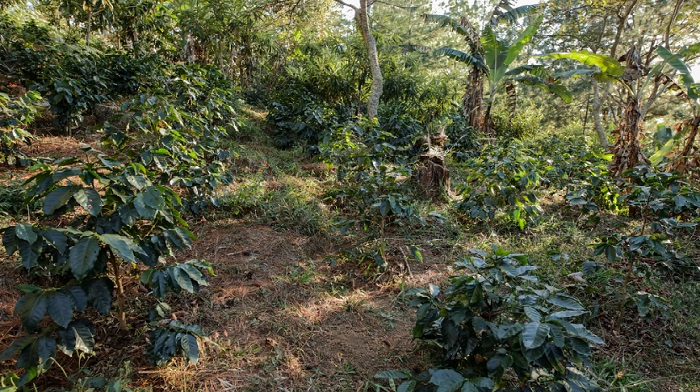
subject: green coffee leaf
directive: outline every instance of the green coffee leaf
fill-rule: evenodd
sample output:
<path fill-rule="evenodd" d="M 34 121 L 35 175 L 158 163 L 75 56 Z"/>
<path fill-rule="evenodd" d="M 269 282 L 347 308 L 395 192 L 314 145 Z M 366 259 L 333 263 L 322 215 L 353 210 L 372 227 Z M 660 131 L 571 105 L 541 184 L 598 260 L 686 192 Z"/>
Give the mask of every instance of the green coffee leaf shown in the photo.
<path fill-rule="evenodd" d="M 479 392 L 479 390 L 477 386 L 471 382 L 468 381 L 464 383 L 461 388 L 461 392 Z"/>
<path fill-rule="evenodd" d="M 553 318 L 568 318 L 580 316 L 587 313 L 586 311 L 580 310 L 572 310 L 568 311 L 563 311 L 555 312 L 549 315 L 547 318 L 549 320 Z"/>
<path fill-rule="evenodd" d="M 37 336 L 24 336 L 12 342 L 12 344 L 3 351 L 0 355 L 0 362 L 13 358 L 25 348 L 34 342 Z"/>
<path fill-rule="evenodd" d="M 541 346 L 545 341 L 549 334 L 549 325 L 538 322 L 532 322 L 525 325 L 521 335 L 523 346 L 528 349 L 530 349 Z"/>
<path fill-rule="evenodd" d="M 191 364 L 197 364 L 198 360 L 198 344 L 197 339 L 195 336 L 188 334 L 181 334 L 180 339 L 180 343 L 182 351 L 184 355 Z"/>
<path fill-rule="evenodd" d="M 524 312 L 527 317 L 533 322 L 537 322 L 541 321 L 542 317 L 540 313 L 535 309 L 529 306 L 525 306 L 524 308 Z"/>
<path fill-rule="evenodd" d="M 564 336 L 562 328 L 557 325 L 551 324 L 550 325 L 550 334 L 552 338 L 555 345 L 560 348 L 564 347 L 565 343 Z"/>
<path fill-rule="evenodd" d="M 148 186 L 141 192 L 137 196 L 134 201 L 134 206 L 141 217 L 148 220 L 153 220 L 159 211 L 165 208 L 165 201 L 160 191 L 155 186 Z"/>
<path fill-rule="evenodd" d="M 91 280 L 86 283 L 85 286 L 89 302 L 99 313 L 106 314 L 110 312 L 112 304 L 112 295 L 113 285 L 112 281 L 107 278 L 101 278 L 99 279 Z"/>
<path fill-rule="evenodd" d="M 180 265 L 169 270 L 173 283 L 176 283 L 178 287 L 192 293 L 195 291 L 191 280 L 188 274 L 180 268 Z"/>
<path fill-rule="evenodd" d="M 45 240 L 49 244 L 57 250 L 62 254 L 66 252 L 67 246 L 67 236 L 59 231 L 55 230 L 45 230 L 40 233 Z"/>
<path fill-rule="evenodd" d="M 70 269 L 76 279 L 81 280 L 86 277 L 93 268 L 100 250 L 99 241 L 93 236 L 84 236 L 71 248 L 69 256 Z"/>
<path fill-rule="evenodd" d="M 37 364 L 40 369 L 44 370 L 49 368 L 53 362 L 53 358 L 55 355 L 57 343 L 55 339 L 45 336 L 43 336 L 36 340 L 36 347 L 38 358 L 38 362 Z"/>
<path fill-rule="evenodd" d="M 591 355 L 591 348 L 589 344 L 585 340 L 578 338 L 569 338 L 568 342 L 571 347 L 572 348 L 577 352 L 582 355 L 587 357 Z"/>
<path fill-rule="evenodd" d="M 15 233 L 18 238 L 26 241 L 30 244 L 32 244 L 38 239 L 37 235 L 34 231 L 32 225 L 24 223 L 20 223 L 15 226 Z"/>
<path fill-rule="evenodd" d="M 433 372 L 430 381 L 431 384 L 438 386 L 437 391 L 440 392 L 453 392 L 458 390 L 465 381 L 464 377 L 459 373 L 451 369 L 441 369 Z"/>
<path fill-rule="evenodd" d="M 14 312 L 21 320 L 23 325 L 29 330 L 33 330 L 45 317 L 47 310 L 47 298 L 41 293 L 29 293 L 22 296 L 16 304 Z"/>
<path fill-rule="evenodd" d="M 43 211 L 46 216 L 51 215 L 58 209 L 64 206 L 70 200 L 77 188 L 74 186 L 62 186 L 55 189 L 47 195 L 44 200 L 44 204 Z"/>
<path fill-rule="evenodd" d="M 69 296 L 61 292 L 54 292 L 48 296 L 48 313 L 49 315 L 55 323 L 62 327 L 67 327 L 73 316 L 73 303 L 69 297 Z"/>
<path fill-rule="evenodd" d="M 101 234 L 99 237 L 102 242 L 109 246 L 113 253 L 123 260 L 134 263 L 139 262 L 134 253 L 144 254 L 144 252 L 142 248 L 129 238 L 121 235 L 113 234 Z"/>
<path fill-rule="evenodd" d="M 18 244 L 15 227 L 8 227 L 3 231 L 2 240 L 3 245 L 8 256 L 13 254 L 18 248 Z"/>
<path fill-rule="evenodd" d="M 190 264 L 179 264 L 179 269 L 185 272 L 191 280 L 195 282 L 200 286 L 208 286 L 208 282 L 204 274 L 192 265 Z"/>
<path fill-rule="evenodd" d="M 82 188 L 73 195 L 78 204 L 87 211 L 93 216 L 99 215 L 102 209 L 103 203 L 101 198 L 98 192 L 93 189 L 87 188 Z"/>
<path fill-rule="evenodd" d="M 415 389 L 417 382 L 414 380 L 408 380 L 399 385 L 396 391 L 397 392 L 413 392 Z"/>
<path fill-rule="evenodd" d="M 580 311 L 584 311 L 585 309 L 580 302 L 573 298 L 559 294 L 551 297 L 547 299 L 548 302 L 555 305 L 569 310 Z"/>
<path fill-rule="evenodd" d="M 22 260 L 23 266 L 28 270 L 32 268 L 37 265 L 38 260 L 40 253 L 41 247 L 41 243 L 37 242 L 33 244 L 23 240 L 19 240 L 18 243 L 19 252 Z"/>

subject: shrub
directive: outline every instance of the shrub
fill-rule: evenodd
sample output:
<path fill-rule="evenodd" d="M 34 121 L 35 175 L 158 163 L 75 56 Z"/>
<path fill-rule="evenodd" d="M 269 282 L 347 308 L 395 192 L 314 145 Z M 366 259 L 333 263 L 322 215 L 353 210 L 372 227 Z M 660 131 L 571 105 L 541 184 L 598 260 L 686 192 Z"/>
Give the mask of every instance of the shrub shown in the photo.
<path fill-rule="evenodd" d="M 343 222 L 343 229 L 358 225 L 364 230 L 379 228 L 382 233 L 386 223 L 423 223 L 424 219 L 418 213 L 410 198 L 411 187 L 405 180 L 411 177 L 410 163 L 396 151 L 396 147 L 390 143 L 395 138 L 392 134 L 382 131 L 375 120 L 371 121 L 361 119 L 356 123 L 350 123 L 326 134 L 321 145 L 321 155 L 326 162 L 337 167 L 337 178 L 340 185 L 331 191 L 327 196 L 338 206 L 349 207 L 358 218 Z"/>
<path fill-rule="evenodd" d="M 31 91 L 17 98 L 12 97 L 0 91 L 0 163 L 10 165 L 22 164 L 28 167 L 30 160 L 20 149 L 20 145 L 29 145 L 34 137 L 25 128 L 32 122 L 39 111 L 41 106 L 41 96 L 37 93 Z"/>
<path fill-rule="evenodd" d="M 517 141 L 512 141 L 504 145 L 491 145 L 485 148 L 479 156 L 470 159 L 462 164 L 469 170 L 464 184 L 459 184 L 459 191 L 463 198 L 456 206 L 458 210 L 465 212 L 473 219 L 486 221 L 495 219 L 498 212 L 504 212 L 506 219 L 516 224 L 520 229 L 524 229 L 529 220 L 531 223 L 540 211 L 537 192 L 540 185 L 541 176 L 537 161 L 529 156 L 522 143 Z"/>
<path fill-rule="evenodd" d="M 480 144 L 477 133 L 469 126 L 461 115 L 457 114 L 453 114 L 449 119 L 449 123 L 445 128 L 445 132 L 448 137 L 448 141 L 446 147 L 450 152 L 451 156 L 460 162 L 465 161 L 478 155 L 478 151 Z"/>
<path fill-rule="evenodd" d="M 518 110 L 513 114 L 508 112 L 503 108 L 499 107 L 494 113 L 493 118 L 496 130 L 498 136 L 507 139 L 517 138 L 523 140 L 534 136 L 541 130 L 541 123 L 544 117 L 542 112 L 533 107 L 522 108 Z"/>
<path fill-rule="evenodd" d="M 105 155 L 87 146 L 83 148 L 85 156 L 64 158 L 34 165 L 35 176 L 28 180 L 27 202 L 40 204 L 43 212 L 29 223 L 21 222 L 2 231 L 2 242 L 9 256 L 17 252 L 29 276 L 28 283 L 19 287 L 24 293 L 14 308 L 26 332 L 0 355 L 0 361 L 17 356 L 17 366 L 26 369 L 17 384 L 23 386 L 53 365 L 58 349 L 69 356 L 75 353 L 92 353 L 95 343 L 93 323 L 88 317 L 97 313 L 107 315 L 116 306 L 120 329 L 127 329 L 126 312 L 131 305 L 124 290 L 123 280 L 136 275 L 155 299 L 146 302 L 155 303 L 150 315 L 150 341 L 146 348 L 148 358 L 155 364 L 165 363 L 174 355 L 183 354 L 191 363 L 198 360 L 198 341 L 205 336 L 199 327 L 185 325 L 177 321 L 163 322 L 170 317 L 170 308 L 165 302 L 169 293 L 196 292 L 208 283 L 205 274 L 213 271 L 208 263 L 196 260 L 174 263 L 167 258 L 190 247 L 193 237 L 183 216 L 186 211 L 201 212 L 206 201 L 212 202 L 212 189 L 231 178 L 225 162 L 230 153 L 219 146 L 228 129 L 235 129 L 234 95 L 219 88 L 222 82 L 215 71 L 184 68 L 171 83 L 176 97 L 141 95 L 123 105 L 123 110 L 129 110 L 120 124 L 123 128 L 107 124 L 103 141 L 112 148 L 113 156 Z"/>
<path fill-rule="evenodd" d="M 25 190 L 19 181 L 11 181 L 13 182 L 5 183 L 0 190 L 0 217 L 4 215 L 14 216 L 21 211 L 24 199 Z"/>
<path fill-rule="evenodd" d="M 415 338 L 436 344 L 443 353 L 444 366 L 416 377 L 406 372 L 383 373 L 379 377 L 407 379 L 400 388 L 408 390 L 420 383 L 430 390 L 449 391 L 532 390 L 536 391 L 553 390 L 598 390 L 597 385 L 586 377 L 581 368 L 589 365 L 592 344 L 603 344 L 602 340 L 580 324 L 572 322 L 588 313 L 579 301 L 559 289 L 539 283 L 537 278 L 530 273 L 537 267 L 528 265 L 525 255 L 509 253 L 495 246 L 491 254 L 476 250 L 471 251 L 472 256 L 458 261 L 455 266 L 466 273 L 450 277 L 448 286 L 443 290 L 433 285 L 428 289 L 418 289 L 412 304 L 419 307 L 413 334 Z"/>

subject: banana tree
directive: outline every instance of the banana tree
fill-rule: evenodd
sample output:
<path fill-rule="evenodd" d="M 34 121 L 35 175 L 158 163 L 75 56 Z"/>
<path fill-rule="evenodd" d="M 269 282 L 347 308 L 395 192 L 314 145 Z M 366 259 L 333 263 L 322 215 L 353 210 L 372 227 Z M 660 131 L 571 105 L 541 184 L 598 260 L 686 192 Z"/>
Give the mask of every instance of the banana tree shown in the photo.
<path fill-rule="evenodd" d="M 648 162 L 641 148 L 639 141 L 639 129 L 642 119 L 642 114 L 640 108 L 640 102 L 643 92 L 649 81 L 648 72 L 641 64 L 639 53 L 634 46 L 620 59 L 625 62 L 625 67 L 618 60 L 606 55 L 591 53 L 587 51 L 578 51 L 567 53 L 554 53 L 543 56 L 558 59 L 570 59 L 586 65 L 597 67 L 593 69 L 574 70 L 567 73 L 567 76 L 586 74 L 592 75 L 598 81 L 616 81 L 627 90 L 628 96 L 623 116 L 616 129 L 617 138 L 615 144 L 612 148 L 613 158 L 609 166 L 609 171 L 613 176 L 618 177 L 625 171 L 633 168 L 639 164 Z M 648 75 L 643 82 L 641 80 L 644 75 Z"/>
<path fill-rule="evenodd" d="M 698 153 L 699 148 L 695 146 L 695 142 L 700 126 L 700 83 L 695 81 L 689 67 L 683 59 L 700 52 L 700 43 L 685 48 L 676 54 L 661 45 L 657 49 L 657 53 L 664 59 L 664 63 L 668 64 L 678 72 L 680 85 L 670 81 L 676 89 L 681 90 L 681 95 L 686 97 L 690 105 L 692 112 L 692 116 L 678 126 L 679 135 L 683 132 L 687 133 L 683 147 L 673 160 L 671 167 L 680 173 L 684 173 L 692 167 L 696 168 L 700 168 L 700 157 Z M 672 148 L 675 141 L 680 139 L 674 138 L 667 143 Z M 665 155 L 663 148 L 658 151 Z"/>
<path fill-rule="evenodd" d="M 538 86 L 560 97 L 567 102 L 571 102 L 572 97 L 568 90 L 555 80 L 546 76 L 544 68 L 540 66 L 529 66 L 511 67 L 524 48 L 529 43 L 542 22 L 543 17 L 539 16 L 511 43 L 498 38 L 494 29 L 498 27 L 499 20 L 513 21 L 533 10 L 533 6 L 511 8 L 508 1 L 502 1 L 493 12 L 491 20 L 480 33 L 465 17 L 458 21 L 446 15 L 427 15 L 426 19 L 450 27 L 456 32 L 464 36 L 469 48 L 468 52 L 452 48 L 440 48 L 436 52 L 471 66 L 462 106 L 462 114 L 471 126 L 488 134 L 494 133 L 495 128 L 491 115 L 491 110 L 499 93 L 505 91 L 510 97 L 511 111 L 515 110 L 515 82 Z M 489 84 L 484 97 L 484 79 Z M 486 103 L 485 115 L 481 114 Z"/>
<path fill-rule="evenodd" d="M 674 85 L 670 77 L 663 72 L 665 67 L 669 64 L 682 74 L 682 82 L 686 87 L 688 97 L 697 104 L 699 87 L 693 80 L 688 67 L 680 59 L 679 55 L 674 55 L 664 47 L 657 47 L 657 52 L 664 60 L 650 69 L 643 65 L 636 47 L 632 46 L 629 51 L 618 60 L 606 55 L 591 53 L 587 51 L 578 51 L 566 53 L 554 53 L 543 56 L 558 59 L 570 59 L 596 68 L 574 70 L 563 73 L 567 76 L 589 74 L 598 81 L 615 81 L 627 91 L 627 98 L 624 112 L 620 122 L 616 128 L 616 143 L 611 149 L 613 157 L 608 171 L 614 176 L 621 176 L 626 170 L 631 169 L 641 163 L 649 163 L 641 148 L 639 141 L 639 131 L 644 115 L 654 100 L 666 90 Z M 648 86 L 655 86 L 654 90 L 649 94 L 647 103 L 642 107 L 640 103 L 647 93 Z M 698 118 L 697 107 L 693 118 Z M 624 67 L 621 62 L 625 63 Z"/>

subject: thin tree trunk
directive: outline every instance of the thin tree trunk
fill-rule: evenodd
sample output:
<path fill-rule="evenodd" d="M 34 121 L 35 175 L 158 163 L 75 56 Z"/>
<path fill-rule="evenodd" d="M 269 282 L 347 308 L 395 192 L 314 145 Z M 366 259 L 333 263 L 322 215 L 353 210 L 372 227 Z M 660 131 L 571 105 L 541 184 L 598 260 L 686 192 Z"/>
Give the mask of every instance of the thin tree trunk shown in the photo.
<path fill-rule="evenodd" d="M 118 316 L 119 326 L 120 330 L 127 330 L 126 317 L 124 291 L 122 279 L 119 268 L 116 258 L 112 258 L 111 262 L 115 276 L 115 280 L 117 284 L 117 296 L 116 300 L 118 311 Z"/>
<path fill-rule="evenodd" d="M 509 125 L 512 125 L 512 121 L 515 116 L 517 108 L 517 89 L 515 83 L 511 80 L 507 80 L 504 85 L 507 96 L 507 101 L 508 107 L 510 114 L 508 121 Z"/>
<path fill-rule="evenodd" d="M 493 101 L 489 100 L 487 106 L 483 122 L 483 131 L 486 135 L 491 136 L 496 136 L 495 133 L 495 124 L 494 124 L 491 116 L 492 102 Z"/>
<path fill-rule="evenodd" d="M 678 0 L 676 4 L 669 20 L 669 23 L 667 24 L 666 31 L 664 37 L 664 43 L 666 47 L 667 48 L 671 47 L 669 42 L 671 33 L 671 28 L 674 23 L 679 11 L 685 0 Z"/>
<path fill-rule="evenodd" d="M 590 92 L 586 100 L 586 104 L 584 117 L 582 129 L 584 139 L 585 141 L 586 132 L 586 128 L 588 123 L 588 119 L 590 106 Z"/>
<path fill-rule="evenodd" d="M 92 15 L 92 8 L 89 8 L 88 11 L 87 20 L 86 25 L 87 23 L 86 30 L 86 34 L 85 38 L 86 42 L 86 46 L 89 47 L 90 45 L 89 41 L 91 33 Z"/>
<path fill-rule="evenodd" d="M 593 111 L 594 123 L 595 129 L 602 147 L 607 150 L 610 147 L 608 142 L 606 133 L 602 125 L 602 109 L 599 83 L 594 80 L 593 83 L 593 88 L 594 92 L 593 97 Z"/>
<path fill-rule="evenodd" d="M 618 23 L 615 37 L 613 43 L 611 47 L 610 56 L 614 58 L 616 57 L 617 46 L 618 47 L 622 32 L 624 29 L 625 24 L 629 16 L 636 5 L 638 0 L 632 0 L 625 9 L 623 14 L 618 14 Z"/>
<path fill-rule="evenodd" d="M 369 22 L 368 9 L 371 3 L 368 4 L 368 0 L 360 0 L 360 6 L 355 8 L 355 20 L 362 36 L 368 51 L 368 57 L 370 69 L 372 76 L 372 82 L 367 110 L 367 114 L 370 119 L 377 117 L 378 108 L 383 90 L 383 78 L 379 64 L 376 41 L 371 32 Z"/>

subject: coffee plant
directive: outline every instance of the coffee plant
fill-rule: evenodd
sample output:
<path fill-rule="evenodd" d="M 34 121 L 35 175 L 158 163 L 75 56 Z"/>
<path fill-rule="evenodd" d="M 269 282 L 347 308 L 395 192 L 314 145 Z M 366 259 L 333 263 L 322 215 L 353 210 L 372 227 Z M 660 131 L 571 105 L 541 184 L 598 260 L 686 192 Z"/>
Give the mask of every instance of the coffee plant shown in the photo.
<path fill-rule="evenodd" d="M 587 145 L 585 141 L 579 137 L 553 135 L 529 141 L 527 145 L 532 154 L 537 157 L 542 174 L 542 182 L 549 187 L 558 190 L 575 188 L 581 183 L 586 183 L 593 172 L 600 174 L 607 174 L 606 168 L 611 158 L 611 154 L 606 154 L 595 147 Z M 556 150 L 556 154 L 551 153 Z"/>
<path fill-rule="evenodd" d="M 461 115 L 455 114 L 447 117 L 447 125 L 445 128 L 445 132 L 448 138 L 446 148 L 449 152 L 451 157 L 459 162 L 463 162 L 478 155 L 478 151 L 480 146 L 480 142 L 476 131 L 468 125 L 466 121 Z"/>
<path fill-rule="evenodd" d="M 674 239 L 695 229 L 700 205 L 700 192 L 673 173 L 664 172 L 650 166 L 640 166 L 626 172 L 627 179 L 601 179 L 597 184 L 606 184 L 604 188 L 615 189 L 615 200 L 620 206 L 626 206 L 631 216 L 641 220 L 631 233 L 615 233 L 597 238 L 593 255 L 605 257 L 605 264 L 589 260 L 583 264 L 583 273 L 598 288 L 587 290 L 600 299 L 617 304 L 617 327 L 621 328 L 627 308 L 634 307 L 640 317 L 649 320 L 668 315 L 667 301 L 661 293 L 654 293 L 649 282 L 655 276 L 678 277 L 697 275 L 696 263 L 677 249 Z M 596 212 L 601 202 L 579 197 L 588 189 L 584 188 L 566 197 L 571 205 L 579 205 Z"/>
<path fill-rule="evenodd" d="M 28 92 L 20 97 L 11 97 L 7 94 L 0 91 L 0 164 L 15 165 L 22 164 L 29 165 L 29 157 L 20 150 L 21 145 L 29 145 L 34 136 L 24 128 L 34 120 L 40 109 L 41 96 L 37 93 L 32 91 Z"/>
<path fill-rule="evenodd" d="M 570 189 L 565 196 L 567 205 L 573 208 L 581 211 L 581 217 L 585 216 L 587 221 L 596 224 L 600 221 L 599 213 L 606 211 L 614 212 L 619 210 L 623 207 L 622 198 L 622 191 L 616 180 L 609 175 L 605 167 L 594 166 L 584 168 L 585 178 L 574 181 L 566 187 Z"/>
<path fill-rule="evenodd" d="M 652 232 L 659 232 L 663 230 L 663 220 L 676 219 L 680 221 L 689 221 L 700 216 L 700 190 L 679 178 L 677 174 L 663 171 L 650 166 L 639 166 L 625 173 L 628 179 L 624 201 L 630 208 L 630 214 L 643 219 L 642 234 L 649 225 Z"/>
<path fill-rule="evenodd" d="M 341 209 L 350 207 L 360 219 L 343 222 L 345 228 L 358 225 L 364 230 L 379 226 L 381 232 L 387 223 L 407 224 L 424 222 L 409 197 L 411 190 L 405 180 L 410 177 L 411 171 L 409 161 L 395 153 L 397 149 L 392 143 L 393 135 L 381 130 L 375 121 L 361 120 L 357 123 L 350 123 L 326 134 L 321 145 L 322 156 L 327 163 L 334 165 L 337 169 L 337 179 L 340 185 L 329 193 L 328 197 Z"/>
<path fill-rule="evenodd" d="M 625 316 L 629 308 L 635 308 L 639 317 L 652 321 L 660 316 L 664 317 L 668 316 L 668 309 L 667 300 L 662 296 L 661 292 L 655 293 L 649 284 L 649 280 L 661 264 L 678 269 L 675 264 L 687 264 L 688 260 L 682 258 L 675 252 L 668 249 L 658 236 L 643 235 L 639 236 L 623 236 L 616 234 L 606 237 L 601 237 L 595 245 L 594 255 L 604 255 L 607 263 L 599 263 L 589 260 L 583 263 L 582 270 L 584 275 L 591 285 L 586 291 L 597 299 L 613 305 L 612 311 L 618 315 L 615 324 L 618 329 L 623 325 Z"/>
<path fill-rule="evenodd" d="M 51 366 L 57 349 L 68 355 L 78 352 L 92 353 L 94 345 L 94 331 L 85 311 L 90 307 L 101 314 L 109 314 L 115 304 L 120 329 L 128 329 L 126 314 L 129 305 L 123 283 L 125 278 L 140 274 L 149 278 L 141 281 L 160 299 L 169 291 L 183 291 L 194 292 L 207 283 L 201 269 L 210 270 L 209 264 L 193 261 L 169 267 L 161 266 L 166 257 L 190 246 L 192 237 L 180 212 L 182 205 L 180 198 L 172 189 L 152 182 L 155 176 L 139 163 L 124 164 L 102 155 L 95 157 L 86 155 L 85 159 L 71 158 L 34 166 L 40 172 L 32 178 L 28 194 L 29 202 L 36 200 L 42 204 L 42 216 L 48 219 L 47 223 L 22 223 L 6 228 L 3 233 L 3 244 L 9 256 L 18 251 L 24 268 L 28 271 L 31 283 L 18 287 L 25 293 L 15 306 L 15 310 L 28 334 L 13 343 L 0 357 L 3 361 L 19 354 L 16 366 L 27 369 L 19 384 L 24 384 Z M 167 348 L 157 346 L 153 352 L 164 359 L 182 351 L 192 360 L 196 360 L 196 346 L 188 336 L 198 336 L 193 331 L 170 328 L 180 334 L 167 341 Z M 70 223 L 65 227 L 57 227 L 48 223 L 60 216 Z"/>
<path fill-rule="evenodd" d="M 538 190 L 541 182 L 541 175 L 536 161 L 527 155 L 521 142 L 513 141 L 506 145 L 490 145 L 477 157 L 465 161 L 464 166 L 469 168 L 469 173 L 464 183 L 459 185 L 459 191 L 463 198 L 456 206 L 458 210 L 462 211 L 474 220 L 488 221 L 496 219 L 498 213 L 503 213 L 506 220 L 516 224 L 521 230 L 540 213 Z"/>
<path fill-rule="evenodd" d="M 105 123 L 106 144 L 122 151 L 124 159 L 139 162 L 158 175 L 158 181 L 183 191 L 187 196 L 183 201 L 186 209 L 200 215 L 208 205 L 218 205 L 217 201 L 212 195 L 217 185 L 231 182 L 232 176 L 225 166 L 232 154 L 225 146 L 225 139 L 229 132 L 237 132 L 237 124 L 235 107 L 237 98 L 231 91 L 231 84 L 216 70 L 192 66 L 176 68 L 167 88 L 173 95 L 150 95 L 144 94 L 123 103 L 120 110 L 132 114 L 118 120 L 127 123 L 121 127 Z"/>
<path fill-rule="evenodd" d="M 433 284 L 427 289 L 418 289 L 412 304 L 418 306 L 417 320 L 412 332 L 415 338 L 436 344 L 443 353 L 443 367 L 418 375 L 407 372 L 395 372 L 379 373 L 380 377 L 404 380 L 398 390 L 412 390 L 420 384 L 427 390 L 442 391 L 486 391 L 497 390 L 530 391 L 600 390 L 585 374 L 582 367 L 588 366 L 592 345 L 604 344 L 602 340 L 579 323 L 573 322 L 588 313 L 578 300 L 557 288 L 539 283 L 537 277 L 530 273 L 537 267 L 528 265 L 525 255 L 509 253 L 494 246 L 491 253 L 473 249 L 470 256 L 455 263 L 456 268 L 465 272 L 450 278 L 448 286 L 443 290 Z"/>
<path fill-rule="evenodd" d="M 206 337 L 201 328 L 170 319 L 171 312 L 166 300 L 170 293 L 195 293 L 208 284 L 205 274 L 214 272 L 207 262 L 194 260 L 174 264 L 171 257 L 191 246 L 193 237 L 183 214 L 189 212 L 200 213 L 207 205 L 214 204 L 213 189 L 232 180 L 225 163 L 231 152 L 221 147 L 228 131 L 236 129 L 234 97 L 213 70 L 180 68 L 168 83 L 176 95 L 140 95 L 125 102 L 114 123 L 105 123 L 103 142 L 112 151 L 109 156 L 88 146 L 83 147 L 83 156 L 36 163 L 31 169 L 36 174 L 27 180 L 27 206 L 40 206 L 41 210 L 31 224 L 22 222 L 4 229 L 1 240 L 9 256 L 18 253 L 29 278 L 28 283 L 18 287 L 24 294 L 15 306 L 15 314 L 19 317 L 26 332 L 0 355 L 0 361 L 17 357 L 17 366 L 26 370 L 16 385 L 25 385 L 53 365 L 58 351 L 70 356 L 77 353 L 93 353 L 95 342 L 94 315 L 114 313 L 122 330 L 130 329 L 129 316 L 133 311 L 125 283 L 137 280 L 150 291 L 154 308 L 150 313 L 149 341 L 145 348 L 148 359 L 155 364 L 164 364 L 175 355 L 184 355 L 191 363 L 198 360 L 198 342 Z"/>

